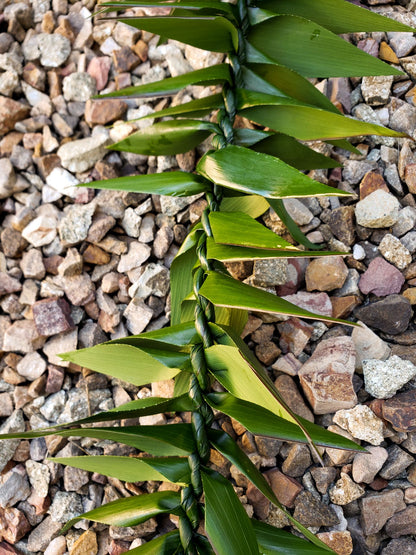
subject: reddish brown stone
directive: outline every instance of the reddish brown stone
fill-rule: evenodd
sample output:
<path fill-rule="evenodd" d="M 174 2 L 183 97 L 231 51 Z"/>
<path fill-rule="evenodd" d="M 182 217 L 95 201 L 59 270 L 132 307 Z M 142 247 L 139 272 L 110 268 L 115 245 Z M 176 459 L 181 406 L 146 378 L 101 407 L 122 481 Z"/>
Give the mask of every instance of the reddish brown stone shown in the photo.
<path fill-rule="evenodd" d="M 361 521 L 363 530 L 365 535 L 375 534 L 381 530 L 389 518 L 390 518 L 397 512 L 402 511 L 406 508 L 406 504 L 404 503 L 402 490 L 395 489 L 360 499 L 361 513 Z"/>
<path fill-rule="evenodd" d="M 388 486 L 388 481 L 380 477 L 376 477 L 369 485 L 374 491 L 380 491 L 384 489 Z"/>
<path fill-rule="evenodd" d="M 39 301 L 35 302 L 32 308 L 36 328 L 39 334 L 43 336 L 50 336 L 73 329 L 75 327 L 71 316 L 71 310 L 69 305 L 64 299 L 56 297 L 52 297 Z"/>
<path fill-rule="evenodd" d="M 0 554 L 3 555 L 21 555 L 21 552 L 6 542 L 0 541 Z"/>
<path fill-rule="evenodd" d="M 264 473 L 264 474 L 280 503 L 289 508 L 293 508 L 295 503 L 296 498 L 303 488 L 299 482 L 293 478 L 287 476 L 281 472 L 276 468 L 274 468 Z"/>
<path fill-rule="evenodd" d="M 351 296 L 339 297 L 331 297 L 331 301 L 333 310 L 333 318 L 344 318 L 348 316 L 353 310 L 357 306 L 362 303 L 359 297 L 355 295 L 349 295 Z"/>
<path fill-rule="evenodd" d="M 389 192 L 389 190 L 384 179 L 380 174 L 373 172 L 367 172 L 364 176 L 360 184 L 360 200 L 362 200 L 373 192 L 380 189 Z"/>
<path fill-rule="evenodd" d="M 22 286 L 20 282 L 16 279 L 3 272 L 0 272 L 0 296 L 7 294 L 13 293 L 21 290 Z"/>
<path fill-rule="evenodd" d="M 406 165 L 404 175 L 405 181 L 408 187 L 410 193 L 415 194 L 416 192 L 416 164 L 414 163 Z"/>
<path fill-rule="evenodd" d="M 51 173 L 53 169 L 61 166 L 61 161 L 58 155 L 54 154 L 50 154 L 41 156 L 33 159 L 36 164 L 41 175 L 45 179 Z"/>
<path fill-rule="evenodd" d="M 29 115 L 30 111 L 30 107 L 14 100 L 0 95 L 0 136 L 12 130 L 17 122 L 23 120 Z"/>
<path fill-rule="evenodd" d="M 291 352 L 296 356 L 299 356 L 309 341 L 314 328 L 297 318 L 293 317 L 277 325 L 280 335 L 279 345 L 284 353 Z"/>
<path fill-rule="evenodd" d="M 140 39 L 133 47 L 133 51 L 135 52 L 142 62 L 146 61 L 148 57 L 148 45 L 145 41 Z"/>
<path fill-rule="evenodd" d="M 61 389 L 65 375 L 63 369 L 54 365 L 50 364 L 48 367 L 48 374 L 45 388 L 45 392 L 48 394 L 56 393 Z"/>
<path fill-rule="evenodd" d="M 36 515 L 42 515 L 46 513 L 49 508 L 51 504 L 51 500 L 48 496 L 44 497 L 39 496 L 34 492 L 28 497 L 27 502 L 30 504 L 35 507 L 35 511 Z"/>
<path fill-rule="evenodd" d="M 270 501 L 250 482 L 247 488 L 246 495 L 249 502 L 253 507 L 256 516 L 261 520 L 265 520 L 269 514 L 270 508 Z"/>
<path fill-rule="evenodd" d="M 384 419 L 391 423 L 391 424 L 395 430 L 403 432 L 411 432 L 416 430 L 416 390 L 413 389 L 396 395 L 390 399 L 385 400 L 382 409 L 382 414 Z"/>
<path fill-rule="evenodd" d="M 315 420 L 312 413 L 305 403 L 294 380 L 290 376 L 282 374 L 278 377 L 275 382 L 276 387 L 283 399 L 287 404 L 295 413 L 312 422 Z"/>
<path fill-rule="evenodd" d="M 264 365 L 269 366 L 274 363 L 276 359 L 281 353 L 280 349 L 278 348 L 276 344 L 271 341 L 268 341 L 260 345 L 256 345 L 255 352 L 257 357 Z"/>
<path fill-rule="evenodd" d="M 46 75 L 44 70 L 35 65 L 33 62 L 29 62 L 23 69 L 23 77 L 24 81 L 33 87 L 41 91 L 45 91 L 45 79 Z"/>
<path fill-rule="evenodd" d="M 98 265 L 102 265 L 107 264 L 110 260 L 110 255 L 97 246 L 90 244 L 86 249 L 83 254 L 83 258 L 84 262 L 93 264 Z"/>
<path fill-rule="evenodd" d="M 30 525 L 25 516 L 24 513 L 15 508 L 6 508 L 4 509 L 0 507 L 0 540 L 3 539 L 12 544 L 16 543 L 31 529 Z M 1 552 L 1 546 L 0 548 L 0 554 Z"/>
<path fill-rule="evenodd" d="M 127 103 L 118 99 L 105 99 L 101 100 L 88 100 L 85 109 L 85 119 L 90 126 L 98 124 L 103 125 L 114 121 L 122 117 L 128 107 Z"/>
<path fill-rule="evenodd" d="M 139 57 L 128 47 L 124 46 L 119 50 L 113 50 L 113 60 L 116 71 L 120 73 L 133 71 L 131 70 L 138 66 L 141 61 Z"/>
<path fill-rule="evenodd" d="M 50 274 L 57 275 L 58 275 L 58 269 L 59 265 L 63 262 L 64 258 L 61 256 L 57 255 L 53 255 L 51 256 L 43 259 L 43 263 L 45 267 L 46 272 Z"/>
<path fill-rule="evenodd" d="M 96 83 L 97 91 L 104 89 L 107 84 L 109 71 L 111 67 L 111 58 L 104 56 L 100 57 L 96 57 L 92 59 L 88 66 L 87 72 L 95 79 Z"/>
<path fill-rule="evenodd" d="M 416 506 L 411 505 L 404 510 L 393 515 L 389 520 L 386 525 L 385 530 L 388 536 L 392 538 L 397 538 L 404 535 L 416 534 Z"/>

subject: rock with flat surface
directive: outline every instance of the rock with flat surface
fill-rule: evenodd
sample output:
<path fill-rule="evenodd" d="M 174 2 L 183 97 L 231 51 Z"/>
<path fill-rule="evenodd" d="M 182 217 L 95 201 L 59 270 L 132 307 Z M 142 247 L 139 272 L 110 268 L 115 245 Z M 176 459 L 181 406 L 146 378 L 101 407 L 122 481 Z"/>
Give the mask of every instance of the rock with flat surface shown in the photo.
<path fill-rule="evenodd" d="M 416 366 L 409 361 L 401 359 L 400 357 L 394 355 L 386 360 L 363 360 L 363 371 L 366 391 L 376 398 L 381 399 L 385 399 L 393 397 L 395 393 L 409 381 L 416 376 Z"/>
<path fill-rule="evenodd" d="M 367 453 L 357 453 L 354 458 L 352 469 L 352 476 L 355 482 L 360 483 L 371 483 L 386 461 L 388 457 L 388 453 L 385 448 L 378 446 L 369 446 L 371 447 L 366 447 Z"/>
<path fill-rule="evenodd" d="M 372 294 L 379 296 L 387 296 L 393 294 L 401 293 L 400 292 L 405 280 L 401 272 L 396 267 L 379 256 L 371 261 L 366 271 L 361 276 L 359 283 L 359 288 L 363 294 L 374 293 Z"/>
<path fill-rule="evenodd" d="M 349 432 L 354 438 L 366 441 L 373 445 L 379 445 L 384 440 L 383 431 L 383 424 L 382 420 L 378 418 L 368 406 L 358 404 L 353 409 L 345 410 L 340 410 L 335 413 L 333 421 L 341 427 Z"/>
<path fill-rule="evenodd" d="M 398 394 L 384 402 L 382 406 L 382 414 L 383 418 L 390 422 L 394 429 L 404 432 L 412 432 L 416 430 L 416 390 L 412 389 L 411 390 Z"/>
<path fill-rule="evenodd" d="M 321 291 L 331 291 L 342 287 L 348 275 L 348 269 L 341 256 L 332 256 L 330 257 L 316 258 L 307 266 L 305 277 L 307 290 L 312 291 L 316 290 Z"/>
<path fill-rule="evenodd" d="M 395 489 L 364 497 L 360 499 L 361 515 L 361 521 L 364 534 L 367 535 L 375 534 L 381 530 L 389 518 L 399 511 L 406 509 L 406 505 L 403 499 L 403 492 L 399 489 Z"/>
<path fill-rule="evenodd" d="M 351 408 L 357 404 L 357 398 L 353 388 L 352 381 L 355 365 L 355 348 L 350 336 L 341 336 L 322 341 L 318 345 L 313 354 L 298 372 L 303 390 L 312 407 L 315 414 L 327 414 L 338 410 Z"/>
<path fill-rule="evenodd" d="M 386 298 L 355 309 L 354 313 L 356 317 L 364 322 L 367 326 L 372 327 L 388 334 L 396 335 L 404 332 L 408 326 L 413 313 L 410 302 L 408 299 L 400 295 L 391 295 Z"/>
<path fill-rule="evenodd" d="M 357 484 L 345 473 L 341 472 L 341 477 L 336 483 L 329 491 L 329 495 L 332 502 L 337 505 L 346 505 L 357 499 L 358 499 L 364 495 L 365 491 L 362 487 Z"/>
<path fill-rule="evenodd" d="M 63 167 L 71 172 L 82 172 L 92 168 L 94 164 L 103 158 L 107 151 L 106 151 L 105 147 L 108 141 L 108 133 L 99 132 L 89 137 L 68 142 L 64 144 L 58 149 L 57 154 L 61 160 L 61 163 Z"/>
<path fill-rule="evenodd" d="M 406 509 L 395 514 L 389 519 L 386 525 L 385 530 L 389 537 L 393 538 L 397 538 L 401 536 L 408 535 L 412 535 L 416 534 L 416 505 L 409 505 Z"/>
<path fill-rule="evenodd" d="M 377 228 L 383 228 L 392 226 L 398 221 L 400 204 L 398 200 L 392 195 L 382 190 L 377 190 L 358 202 L 355 208 L 355 212 L 357 223 L 364 227 L 376 229 Z"/>

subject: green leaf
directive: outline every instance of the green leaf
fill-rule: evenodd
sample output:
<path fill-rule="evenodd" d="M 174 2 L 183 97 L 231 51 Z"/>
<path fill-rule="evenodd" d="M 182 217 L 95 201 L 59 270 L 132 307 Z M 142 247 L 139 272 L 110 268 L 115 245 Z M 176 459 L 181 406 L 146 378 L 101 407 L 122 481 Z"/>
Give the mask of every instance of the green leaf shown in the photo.
<path fill-rule="evenodd" d="M 182 303 L 187 296 L 193 291 L 193 284 L 192 271 L 198 260 L 196 249 L 202 230 L 198 229 L 194 229 L 186 238 L 180 249 L 172 262 L 170 270 L 171 284 L 171 321 L 174 325 L 181 322 L 182 312 Z"/>
<path fill-rule="evenodd" d="M 137 154 L 150 155 L 172 155 L 180 153 L 187 152 L 195 147 L 218 129 L 216 125 L 212 123 L 196 120 L 172 120 L 157 123 L 144 129 L 139 130 L 126 138 L 110 146 L 112 150 L 132 152 Z"/>
<path fill-rule="evenodd" d="M 357 148 L 348 141 L 344 139 L 339 139 L 341 140 L 329 140 L 325 141 L 325 142 L 334 146 L 338 148 L 340 148 L 361 156 L 362 154 Z"/>
<path fill-rule="evenodd" d="M 164 195 L 181 197 L 195 195 L 209 190 L 210 184 L 197 175 L 191 173 L 179 171 L 170 172 L 129 176 L 81 184 L 80 186 L 98 189 L 107 189 L 112 190 Z"/>
<path fill-rule="evenodd" d="M 307 79 L 292 69 L 281 65 L 275 64 L 270 60 L 271 63 L 249 63 L 244 73 L 245 88 L 257 92 L 271 94 L 275 96 L 285 96 L 303 103 L 309 105 L 339 114 L 339 111 L 326 96 L 322 93 Z M 262 82 L 268 83 L 276 92 L 270 92 L 264 87 L 256 86 L 256 82 L 260 77 Z"/>
<path fill-rule="evenodd" d="M 152 17 L 131 18 L 127 19 L 121 18 L 118 20 L 139 29 L 140 29 L 182 42 L 204 50 L 208 50 L 216 52 L 224 52 L 237 51 L 238 47 L 238 36 L 237 29 L 233 26 L 231 22 L 223 17 L 208 17 L 154 16 Z"/>
<path fill-rule="evenodd" d="M 200 117 L 209 114 L 214 110 L 223 107 L 224 103 L 222 94 L 215 94 L 174 106 L 172 106 L 144 116 L 138 119 L 158 118 L 170 116 L 178 116 L 185 117 L 183 116 Z"/>
<path fill-rule="evenodd" d="M 275 554 L 284 555 L 327 555 L 334 552 L 320 540 L 313 535 L 315 541 L 313 544 L 308 542 L 303 539 L 263 522 L 253 519 L 251 520 L 260 549 L 261 555 L 271 555 Z"/>
<path fill-rule="evenodd" d="M 305 145 L 300 143 L 294 138 L 284 134 L 279 133 L 271 136 L 259 142 L 252 146 L 252 150 L 274 156 L 279 158 L 289 165 L 294 167 L 299 170 L 305 170 L 341 167 L 342 165 L 335 160 L 317 152 Z"/>
<path fill-rule="evenodd" d="M 128 445 L 157 456 L 182 456 L 192 454 L 195 450 L 195 445 L 192 431 L 189 424 L 173 424 L 169 426 L 143 426 L 101 427 L 70 429 L 59 429 L 59 425 L 54 428 L 39 429 L 21 433 L 12 434 L 14 438 L 28 439 L 53 435 L 64 437 L 85 437 L 109 440 L 126 445 Z"/>
<path fill-rule="evenodd" d="M 219 64 L 212 66 L 197 70 L 184 74 L 154 82 L 137 86 L 127 87 L 120 91 L 116 91 L 102 95 L 97 96 L 97 98 L 120 97 L 152 97 L 172 95 L 189 85 L 202 86 L 208 86 L 232 81 L 228 64 Z"/>
<path fill-rule="evenodd" d="M 124 344 L 108 344 L 103 343 L 93 347 L 67 353 L 60 355 L 62 359 L 110 376 L 118 378 L 138 386 L 172 378 L 181 371 L 177 368 L 170 368 L 154 358 L 141 349 Z"/>
<path fill-rule="evenodd" d="M 258 546 L 251 523 L 230 482 L 218 473 L 206 470 L 201 471 L 205 500 L 205 528 L 208 536 L 215 550 L 218 555 L 242 555 L 259 555 Z"/>
<path fill-rule="evenodd" d="M 145 340 L 165 342 L 172 345 L 181 346 L 185 346 L 196 343 L 201 342 L 200 338 L 195 329 L 194 323 L 186 323 L 182 324 L 172 325 L 168 327 L 153 331 L 143 333 L 138 336 L 130 336 L 129 339 L 138 338 Z M 186 242 L 188 238 L 184 240 Z"/>
<path fill-rule="evenodd" d="M 251 311 L 275 313 L 299 317 L 299 318 L 316 319 L 331 322 L 336 322 L 352 326 L 357 325 L 352 322 L 347 322 L 343 320 L 314 314 L 298 307 L 289 302 L 263 290 L 249 286 L 232 278 L 219 273 L 209 272 L 206 280 L 200 290 L 200 294 L 216 305 L 222 306 L 239 308 Z"/>
<path fill-rule="evenodd" d="M 303 233 L 299 228 L 287 211 L 286 207 L 284 205 L 283 200 L 279 199 L 268 199 L 269 204 L 276 213 L 280 219 L 284 224 L 295 241 L 302 245 L 306 248 L 311 249 L 320 249 L 321 247 L 311 242 Z"/>
<path fill-rule="evenodd" d="M 240 115 L 262 125 L 266 125 L 275 130 L 301 140 L 318 140 L 335 139 L 365 135 L 396 136 L 394 137 L 404 136 L 404 134 L 383 127 L 375 124 L 368 123 L 324 110 L 300 104 L 289 104 L 287 100 L 282 97 L 275 96 L 239 89 L 237 96 L 237 106 Z"/>
<path fill-rule="evenodd" d="M 248 41 L 256 48 L 278 63 L 291 68 L 306 77 L 357 77 L 367 75 L 402 75 L 403 73 L 355 47 L 318 24 L 298 16 L 288 15 L 279 15 L 252 27 L 248 35 Z M 314 6 L 310 5 L 313 11 Z"/>
<path fill-rule="evenodd" d="M 260 130 L 256 129 L 244 128 L 235 128 L 233 132 L 233 145 L 245 147 L 250 147 L 256 144 L 265 139 L 273 134 L 272 132 L 267 132 Z"/>
<path fill-rule="evenodd" d="M 224 197 L 221 203 L 221 210 L 227 212 L 242 212 L 254 218 L 258 218 L 269 209 L 269 205 L 266 199 L 258 195 L 245 195 L 241 196 Z"/>
<path fill-rule="evenodd" d="M 173 530 L 146 543 L 136 548 L 129 550 L 130 555 L 171 555 L 174 553 L 180 553 L 181 544 L 178 530 Z"/>
<path fill-rule="evenodd" d="M 237 397 L 228 393 L 209 393 L 206 398 L 211 407 L 224 413 L 241 423 L 247 430 L 256 435 L 271 437 L 283 440 L 304 443 L 308 441 L 299 425 L 277 415 L 275 411 L 268 410 L 264 404 L 260 404 Z M 323 428 L 300 417 L 298 417 L 302 424 L 309 433 L 315 444 L 325 447 L 337 448 L 354 451 L 366 451 L 361 446 L 342 436 L 328 431 Z"/>
<path fill-rule="evenodd" d="M 120 499 L 106 504 L 98 508 L 71 519 L 64 527 L 60 533 L 64 533 L 77 522 L 85 518 L 92 521 L 114 526 L 125 527 L 135 526 L 147 520 L 160 514 L 167 513 L 180 514 L 182 511 L 180 504 L 180 494 L 170 491 L 165 491 L 149 494 L 144 494 L 127 498 Z"/>
<path fill-rule="evenodd" d="M 247 311 L 243 310 L 233 309 L 222 307 L 215 307 L 215 320 L 218 324 L 227 326 L 231 327 L 238 333 L 242 333 L 243 330 L 248 320 L 248 315 Z"/>
<path fill-rule="evenodd" d="M 224 212 L 211 212 L 209 216 L 210 223 L 214 239 L 218 243 L 223 243 L 229 245 L 253 247 L 261 249 L 276 249 L 290 251 L 298 251 L 298 249 L 291 244 L 280 237 L 271 230 L 267 228 L 246 214 L 237 212 L 230 213 Z"/>
<path fill-rule="evenodd" d="M 415 32 L 411 27 L 382 16 L 367 9 L 361 8 L 343 0 L 321 0 L 318 2 L 312 2 L 309 0 L 297 0 L 294 2 L 290 0 L 260 0 L 256 3 L 259 7 L 283 15 L 296 15 L 313 21 L 328 29 L 334 33 L 339 34 L 359 32 L 391 31 L 404 32 Z"/>
<path fill-rule="evenodd" d="M 223 2 L 218 2 L 214 0 L 182 0 L 174 2 L 169 1 L 153 0 L 148 1 L 144 0 L 120 0 L 122 1 L 104 2 L 99 6 L 109 6 L 114 8 L 135 7 L 165 7 L 169 8 L 193 10 L 193 9 L 198 10 L 208 8 L 220 12 L 232 15 L 233 11 L 231 5 Z"/>
<path fill-rule="evenodd" d="M 234 262 L 242 260 L 258 260 L 278 258 L 296 258 L 330 256 L 337 254 L 341 255 L 345 253 L 336 253 L 332 251 L 303 251 L 299 250 L 290 252 L 282 250 L 275 250 L 226 245 L 216 243 L 212 237 L 207 237 L 207 258 L 218 260 L 224 262 Z"/>
<path fill-rule="evenodd" d="M 55 458 L 51 459 L 53 462 L 71 466 L 80 469 L 92 472 L 97 472 L 104 475 L 116 478 L 123 481 L 132 482 L 147 481 L 152 480 L 186 484 L 190 482 L 190 470 L 187 457 L 142 458 L 115 456 L 101 456 L 86 456 Z"/>
<path fill-rule="evenodd" d="M 294 168 L 275 157 L 236 146 L 229 146 L 217 151 L 205 154 L 197 166 L 197 172 L 214 182 L 228 188 L 248 193 L 259 194 L 267 198 L 294 198 L 316 196 L 344 196 L 345 192 L 314 181 Z"/>

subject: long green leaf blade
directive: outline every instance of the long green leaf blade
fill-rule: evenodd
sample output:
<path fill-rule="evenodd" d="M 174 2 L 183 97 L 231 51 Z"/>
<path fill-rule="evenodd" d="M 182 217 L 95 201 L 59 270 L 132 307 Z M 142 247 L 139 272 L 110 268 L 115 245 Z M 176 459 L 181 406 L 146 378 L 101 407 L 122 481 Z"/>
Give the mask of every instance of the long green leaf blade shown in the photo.
<path fill-rule="evenodd" d="M 213 133 L 217 132 L 217 126 L 209 122 L 205 122 L 197 120 L 175 120 L 160 122 L 136 132 L 124 139 L 110 146 L 112 150 L 132 152 L 137 154 L 150 155 L 172 155 L 189 151 L 195 147 Z"/>
<path fill-rule="evenodd" d="M 193 71 L 188 73 L 154 82 L 141 85 L 128 87 L 121 90 L 98 96 L 97 98 L 102 98 L 115 97 L 119 98 L 126 97 L 154 97 L 172 95 L 189 85 L 202 86 L 208 86 L 227 82 L 231 84 L 231 76 L 228 64 L 220 64 Z"/>
<path fill-rule="evenodd" d="M 187 484 L 190 480 L 190 470 L 187 458 L 174 457 L 156 458 L 140 458 L 116 456 L 101 456 L 85 456 L 56 458 L 50 459 L 54 462 L 74 467 L 80 469 L 92 472 L 97 472 L 106 476 L 114 477 L 120 480 L 129 482 L 150 481 L 148 480 L 161 481 L 167 481 L 175 483 Z"/>
<path fill-rule="evenodd" d="M 63 527 L 62 532 L 65 532 L 77 522 L 83 518 L 113 526 L 126 527 L 134 526 L 160 514 L 167 513 L 180 514 L 182 510 L 180 506 L 180 496 L 177 492 L 165 491 L 149 494 L 144 494 L 137 496 L 126 498 L 116 500 L 72 519 Z"/>
<path fill-rule="evenodd" d="M 110 376 L 122 379 L 138 386 L 148 384 L 155 381 L 171 379 L 179 373 L 181 369 L 175 368 L 169 368 L 142 350 L 125 344 L 100 344 L 90 348 L 72 352 L 61 355 L 62 359 Z"/>
<path fill-rule="evenodd" d="M 303 318 L 342 323 L 342 324 L 355 325 L 351 322 L 346 322 L 342 320 L 324 316 L 317 315 L 296 306 L 291 303 L 272 294 L 237 281 L 232 278 L 219 273 L 209 272 L 206 280 L 200 290 L 200 294 L 208 299 L 215 305 L 245 309 L 251 311 L 278 313 Z"/>
<path fill-rule="evenodd" d="M 204 17 L 196 16 L 192 17 L 170 16 L 156 16 L 152 17 L 146 17 L 126 19 L 121 18 L 120 21 L 137 28 L 182 42 L 204 50 L 208 50 L 216 52 L 228 52 L 238 48 L 238 38 L 237 31 L 230 21 L 222 17 Z"/>
<path fill-rule="evenodd" d="M 248 36 L 248 41 L 256 48 L 278 63 L 291 68 L 306 77 L 357 77 L 367 75 L 402 75 L 402 72 L 365 53 L 313 21 L 292 15 L 280 15 L 252 27 Z"/>
<path fill-rule="evenodd" d="M 199 161 L 197 168 L 198 173 L 216 183 L 228 188 L 246 193 L 258 194 L 268 198 L 286 198 L 318 196 L 344 196 L 345 192 L 317 182 L 275 157 L 236 146 L 229 146 L 214 152 L 208 153 Z"/>
<path fill-rule="evenodd" d="M 147 115 L 138 119 L 158 118 L 175 116 L 201 117 L 205 115 L 210 114 L 213 110 L 221 108 L 224 104 L 222 94 L 216 94 L 205 97 L 174 106 L 169 107 Z"/>
<path fill-rule="evenodd" d="M 276 554 L 283 555 L 328 555 L 328 553 L 334 553 L 330 548 L 314 536 L 315 543 L 309 543 L 301 538 L 263 522 L 252 519 L 252 523 L 254 530 L 262 555 L 272 555 Z"/>
<path fill-rule="evenodd" d="M 205 496 L 205 528 L 208 536 L 215 550 L 218 555 L 259 555 L 258 546 L 251 523 L 230 482 L 219 474 L 203 469 L 202 474 L 203 487 Z"/>
<path fill-rule="evenodd" d="M 227 212 L 243 212 L 254 218 L 258 218 L 268 210 L 269 206 L 268 201 L 259 195 L 244 195 L 242 196 L 238 196 L 224 197 L 221 203 L 221 210 Z"/>
<path fill-rule="evenodd" d="M 180 553 L 181 542 L 180 541 L 179 530 L 174 530 L 145 543 L 139 547 L 129 550 L 130 555 L 171 555 L 174 553 Z"/>
<path fill-rule="evenodd" d="M 210 393 L 206 397 L 210 405 L 215 409 L 220 411 L 241 423 L 247 430 L 256 435 L 272 437 L 286 441 L 290 441 L 302 443 L 307 443 L 307 439 L 299 426 L 277 415 L 275 411 L 271 411 L 260 405 L 237 397 L 227 393 Z M 364 451 L 364 448 L 350 440 L 337 434 L 330 432 L 319 426 L 303 419 L 302 423 L 310 434 L 311 437 L 317 445 L 354 451 Z"/>
<path fill-rule="evenodd" d="M 94 181 L 87 184 L 81 184 L 80 186 L 97 189 L 102 189 L 162 195 L 182 197 L 183 196 L 190 196 L 204 192 L 209 188 L 210 184 L 205 181 L 198 175 L 181 171 L 174 171 L 170 172 L 129 176 L 99 181 Z"/>
<path fill-rule="evenodd" d="M 210 212 L 209 219 L 214 239 L 218 243 L 222 243 L 230 245 L 253 247 L 261 249 L 277 249 L 289 251 L 296 251 L 298 249 L 246 214 L 237 212 L 230 213 L 222 212 Z"/>
<path fill-rule="evenodd" d="M 180 346 L 189 346 L 187 345 L 200 342 L 200 338 L 195 329 L 194 323 L 186 323 L 182 324 L 172 325 L 168 327 L 153 331 L 143 333 L 138 336 L 131 336 L 127 339 L 133 339 L 137 338 L 141 340 L 146 340 L 163 342 L 171 345 Z"/>
<path fill-rule="evenodd" d="M 277 14 L 294 15 L 300 16 L 318 23 L 324 27 L 337 34 L 360 32 L 390 31 L 405 32 L 411 32 L 415 31 L 411 27 L 357 6 L 343 0 L 319 0 L 319 2 L 312 2 L 309 0 L 258 0 L 257 5 L 262 8 L 273 12 Z"/>
<path fill-rule="evenodd" d="M 213 0 L 182 0 L 174 2 L 162 0 L 122 0 L 120 1 L 112 1 L 104 2 L 99 6 L 107 6 L 115 8 L 136 7 L 162 7 L 191 10 L 193 9 L 198 10 L 208 8 L 217 11 L 232 15 L 233 13 L 232 6 L 226 3 Z"/>

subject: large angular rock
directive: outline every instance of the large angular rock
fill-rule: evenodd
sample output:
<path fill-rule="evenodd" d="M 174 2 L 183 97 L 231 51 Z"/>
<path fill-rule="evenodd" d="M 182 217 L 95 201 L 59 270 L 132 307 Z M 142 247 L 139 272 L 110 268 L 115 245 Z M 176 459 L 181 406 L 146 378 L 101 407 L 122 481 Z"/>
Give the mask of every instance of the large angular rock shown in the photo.
<path fill-rule="evenodd" d="M 355 211 L 356 219 L 358 224 L 364 227 L 373 228 L 383 228 L 392 226 L 398 221 L 400 204 L 398 200 L 391 194 L 379 189 L 375 191 L 362 200 L 357 203 Z"/>
<path fill-rule="evenodd" d="M 13 130 L 15 124 L 19 121 L 23 120 L 29 115 L 30 111 L 30 106 L 21 103 L 11 99 L 4 96 L 0 96 L 0 135 L 6 134 L 9 131 Z"/>
<path fill-rule="evenodd" d="M 403 499 L 403 490 L 395 489 L 366 497 L 360 499 L 361 513 L 361 520 L 363 531 L 365 535 L 375 534 L 381 530 L 389 518 L 391 518 L 395 513 L 406 509 L 406 505 Z"/>
<path fill-rule="evenodd" d="M 24 432 L 26 429 L 22 411 L 20 410 L 15 410 L 12 414 L 0 427 L 0 434 Z M 20 442 L 20 439 L 11 439 L 9 440 L 3 440 L 0 451 L 0 472 L 4 469 L 6 465 L 13 456 Z"/>
<path fill-rule="evenodd" d="M 404 360 L 395 355 L 386 360 L 363 360 L 363 371 L 366 391 L 374 397 L 381 399 L 385 399 L 393 397 L 396 392 L 409 381 L 416 376 L 416 366 L 407 360 Z"/>
<path fill-rule="evenodd" d="M 49 336 L 64 332 L 74 328 L 74 324 L 71 315 L 71 310 L 69 304 L 63 298 L 51 297 L 50 298 L 35 302 L 32 308 L 35 325 L 40 335 L 45 336 Z"/>
<path fill-rule="evenodd" d="M 283 296 L 281 297 L 299 307 L 323 316 L 332 316 L 332 306 L 330 298 L 325 292 L 317 293 L 302 291 L 297 292 L 299 293 Z"/>
<path fill-rule="evenodd" d="M 361 320 L 367 325 L 380 330 L 388 334 L 396 335 L 406 331 L 413 313 L 410 302 L 408 299 L 400 295 L 390 295 L 384 299 L 358 308 L 354 312 L 356 317 Z"/>
<path fill-rule="evenodd" d="M 58 149 L 57 153 L 61 161 L 63 167 L 71 172 L 83 172 L 93 167 L 95 163 L 102 159 L 107 151 L 106 151 L 105 147 L 108 142 L 108 133 L 100 132 L 102 133 L 96 133 L 90 137 L 89 137 L 68 142 L 64 144 Z"/>
<path fill-rule="evenodd" d="M 357 403 L 357 398 L 353 388 L 352 379 L 355 367 L 355 349 L 352 339 L 347 336 L 341 336 L 322 341 L 318 345 L 310 359 L 305 363 L 299 371 L 300 382 L 307 398 L 316 414 L 325 414 L 354 407 Z"/>
<path fill-rule="evenodd" d="M 366 441 L 373 445 L 380 445 L 384 438 L 383 433 L 383 423 L 381 419 L 377 417 L 367 405 L 356 405 L 353 409 L 337 411 L 334 416 L 333 421 L 351 434 L 354 438 Z"/>
<path fill-rule="evenodd" d="M 400 292 L 405 280 L 402 274 L 396 267 L 379 256 L 371 261 L 367 269 L 361 277 L 359 283 L 359 288 L 363 294 L 374 293 L 372 294 L 379 296 L 385 296 L 400 293 Z"/>
<path fill-rule="evenodd" d="M 317 258 L 308 265 L 305 276 L 307 290 L 312 291 L 316 290 L 321 291 L 331 291 L 342 287 L 348 275 L 348 269 L 341 256 L 330 256 L 332 257 Z"/>
<path fill-rule="evenodd" d="M 360 483 L 371 483 L 386 461 L 388 457 L 388 451 L 382 447 L 376 446 L 372 446 L 370 447 L 366 447 L 367 453 L 357 453 L 354 458 L 352 469 L 352 476 L 355 482 Z"/>
<path fill-rule="evenodd" d="M 383 418 L 390 422 L 394 429 L 403 432 L 411 432 L 416 431 L 416 390 L 412 389 L 403 393 L 398 394 L 384 402 L 382 406 L 382 414 Z"/>
<path fill-rule="evenodd" d="M 408 535 L 412 535 L 416 534 L 416 505 L 409 505 L 406 509 L 395 514 L 389 519 L 386 525 L 385 530 L 388 536 L 392 538 L 397 538 L 401 536 Z"/>
<path fill-rule="evenodd" d="M 356 351 L 356 369 L 361 369 L 362 367 L 363 360 L 371 359 L 386 360 L 390 355 L 390 347 L 362 322 L 357 322 L 361 325 L 354 328 L 351 337 L 354 343 Z"/>
<path fill-rule="evenodd" d="M 3 351 L 11 352 L 15 351 L 23 354 L 30 353 L 42 347 L 46 339 L 39 334 L 33 321 L 31 320 L 17 320 L 9 327 L 5 333 L 3 341 Z"/>

